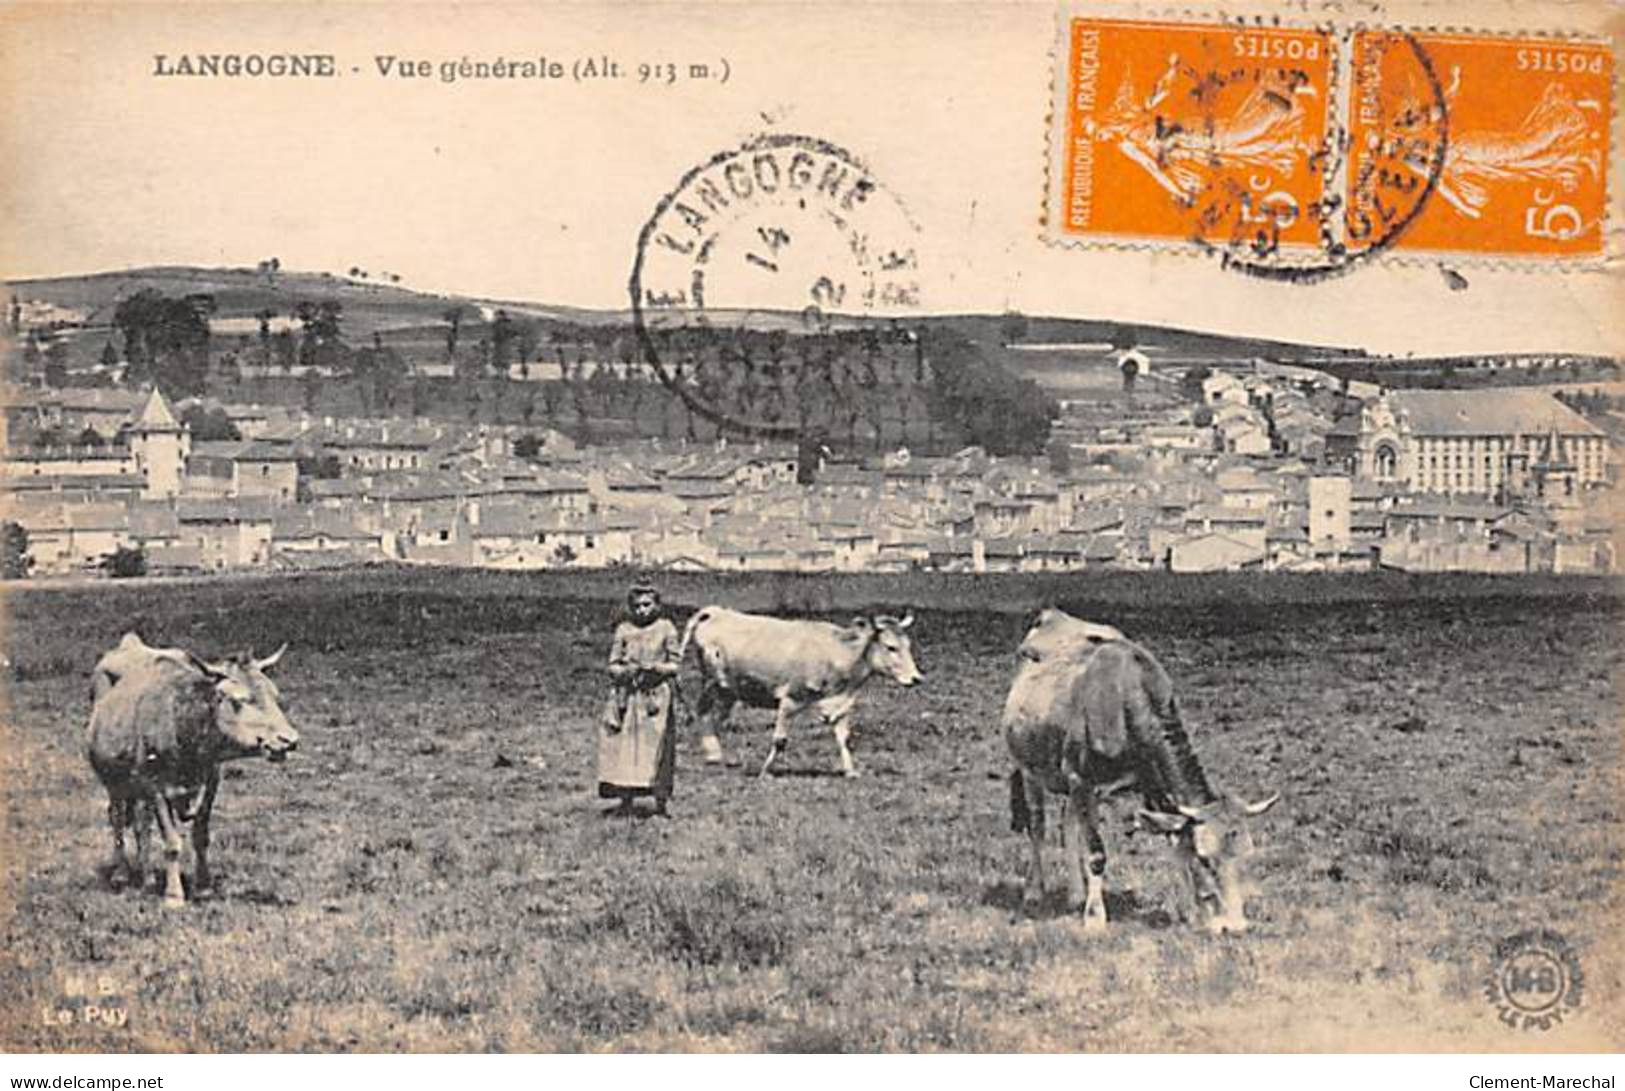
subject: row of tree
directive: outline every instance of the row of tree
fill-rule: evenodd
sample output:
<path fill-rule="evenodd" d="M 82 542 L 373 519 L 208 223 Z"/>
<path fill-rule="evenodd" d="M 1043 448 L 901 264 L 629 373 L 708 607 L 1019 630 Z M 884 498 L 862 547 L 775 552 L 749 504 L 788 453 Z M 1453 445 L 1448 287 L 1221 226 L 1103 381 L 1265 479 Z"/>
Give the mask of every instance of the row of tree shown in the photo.
<path fill-rule="evenodd" d="M 1584 391 L 1558 391 L 1554 397 L 1583 415 L 1592 416 L 1602 416 L 1610 412 L 1621 404 L 1620 398 L 1599 390 L 1590 392 Z"/>
<path fill-rule="evenodd" d="M 552 427 L 568 409 L 582 430 L 596 417 L 646 418 L 650 398 L 681 402 L 679 407 L 660 406 L 661 428 L 698 433 L 713 407 L 720 417 L 844 441 L 850 446 L 901 439 L 934 447 L 939 439 L 978 444 L 995 453 L 1037 453 L 1043 451 L 1056 406 L 1038 385 L 1015 376 L 987 358 L 976 342 L 944 326 L 829 329 L 808 333 L 777 329 L 674 328 L 645 333 L 667 379 L 688 397 L 660 393 L 637 332 L 623 326 L 515 317 L 500 308 L 479 324 L 480 337 L 468 352 L 471 309 L 459 304 L 445 309 L 445 355 L 463 386 L 470 420 L 479 416 L 481 379 L 506 379 L 510 364 L 555 361 L 562 380 L 527 385 L 520 414 L 528 425 L 540 414 Z M 298 301 L 291 310 L 298 328 L 273 329 L 275 310 L 259 310 L 257 343 L 246 348 L 265 367 L 301 365 L 304 407 L 314 411 L 329 376 L 353 383 L 366 413 L 396 413 L 409 393 L 413 416 L 425 410 L 426 390 L 401 352 L 374 333 L 370 345 L 357 350 L 345 337 L 343 301 L 327 298 Z M 174 297 L 147 288 L 121 301 L 114 313 L 132 386 L 154 382 L 172 396 L 204 393 L 210 376 L 210 322 L 217 305 L 206 293 Z M 242 376 L 243 356 L 228 350 L 217 366 L 229 378 Z M 203 421 L 211 439 L 221 431 Z"/>

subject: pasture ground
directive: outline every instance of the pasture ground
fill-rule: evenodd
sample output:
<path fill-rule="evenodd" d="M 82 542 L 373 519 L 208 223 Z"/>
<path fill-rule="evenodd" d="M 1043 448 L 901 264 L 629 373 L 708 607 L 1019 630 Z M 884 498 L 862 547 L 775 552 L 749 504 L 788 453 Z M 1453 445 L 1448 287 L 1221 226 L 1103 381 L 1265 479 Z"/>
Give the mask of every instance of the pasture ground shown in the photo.
<path fill-rule="evenodd" d="M 1506 581 L 1247 582 L 1146 576 L 997 583 L 1002 609 L 982 609 L 970 595 L 916 595 L 915 649 L 928 680 L 915 692 L 875 686 L 860 701 L 854 750 L 863 778 L 833 778 L 834 743 L 815 725 L 795 732 L 782 777 L 753 779 L 769 733 L 766 714 L 739 714 L 727 741 L 746 768 L 702 770 L 693 731 L 682 742 L 673 819 L 610 819 L 593 793 L 592 736 L 617 577 L 500 577 L 425 572 L 8 593 L 0 1047 L 16 1051 L 1043 1050 L 1612 1050 L 1624 1046 L 1620 953 L 1621 783 L 1619 603 L 1606 584 Z M 1009 832 L 999 715 L 1027 605 L 1056 594 L 1079 611 L 1118 624 L 1158 654 L 1178 684 L 1199 753 L 1217 781 L 1250 798 L 1281 789 L 1285 800 L 1255 825 L 1253 932 L 1219 939 L 1184 928 L 1169 849 L 1133 827 L 1128 801 L 1107 806 L 1109 935 L 1089 938 L 1055 898 L 1036 921 L 1019 914 L 1024 839 Z M 217 894 L 175 913 L 153 894 L 104 890 L 96 873 L 108 855 L 104 798 L 82 754 L 88 666 L 127 628 L 208 654 L 292 642 L 279 673 L 303 746 L 284 767 L 244 762 L 229 769 L 216 815 Z M 1579 1013 L 1547 1032 L 1504 1028 L 1483 992 L 1496 942 L 1532 927 L 1561 931 L 1582 960 L 1585 993 Z M 677 620 L 706 599 L 762 607 L 763 582 L 674 580 Z M 86 1004 L 127 1009 L 123 1027 L 78 1022 Z M 846 612 L 843 595 L 802 580 L 808 603 Z M 44 1013 L 66 1008 L 77 1021 L 48 1027 Z"/>

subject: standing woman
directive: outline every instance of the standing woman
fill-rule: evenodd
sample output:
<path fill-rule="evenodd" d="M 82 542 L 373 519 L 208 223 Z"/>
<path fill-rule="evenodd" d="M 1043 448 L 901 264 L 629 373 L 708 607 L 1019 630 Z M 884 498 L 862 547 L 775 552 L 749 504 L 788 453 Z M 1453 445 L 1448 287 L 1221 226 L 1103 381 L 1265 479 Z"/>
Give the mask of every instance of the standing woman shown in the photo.
<path fill-rule="evenodd" d="M 642 581 L 631 586 L 627 599 L 630 618 L 616 626 L 608 668 L 613 690 L 600 725 L 598 749 L 599 797 L 621 799 L 617 814 L 632 814 L 632 799 L 643 794 L 654 797 L 656 814 L 664 815 L 672 792 L 675 758 L 674 716 L 680 642 L 676 626 L 662 614 L 660 595 L 652 585 Z"/>

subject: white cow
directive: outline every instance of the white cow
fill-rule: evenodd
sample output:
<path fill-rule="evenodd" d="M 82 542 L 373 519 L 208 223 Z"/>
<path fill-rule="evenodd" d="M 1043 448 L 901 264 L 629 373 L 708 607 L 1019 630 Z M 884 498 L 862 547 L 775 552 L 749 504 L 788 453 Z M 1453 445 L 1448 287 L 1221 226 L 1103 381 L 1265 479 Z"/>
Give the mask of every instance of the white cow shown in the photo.
<path fill-rule="evenodd" d="M 883 615 L 857 617 L 847 626 L 808 620 L 791 620 L 744 613 L 710 605 L 694 615 L 685 628 L 681 649 L 696 645 L 704 680 L 697 711 L 704 724 L 702 742 L 708 763 L 720 763 L 724 757 L 717 734 L 736 702 L 776 710 L 772 747 L 760 770 L 764 777 L 787 745 L 790 718 L 812 707 L 832 729 L 840 751 L 840 771 L 849 777 L 857 774 L 848 745 L 851 712 L 859 690 L 872 677 L 882 675 L 910 688 L 923 678 L 915 662 L 906 630 L 912 625 L 912 615 L 899 619 Z"/>

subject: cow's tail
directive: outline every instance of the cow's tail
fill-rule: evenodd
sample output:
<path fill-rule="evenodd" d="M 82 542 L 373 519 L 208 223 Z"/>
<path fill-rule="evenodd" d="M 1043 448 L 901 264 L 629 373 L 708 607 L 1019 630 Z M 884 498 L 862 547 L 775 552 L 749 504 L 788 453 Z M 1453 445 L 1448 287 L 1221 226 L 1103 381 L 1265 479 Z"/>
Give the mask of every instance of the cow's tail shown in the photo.
<path fill-rule="evenodd" d="M 1031 827 L 1032 818 L 1027 801 L 1023 771 L 1018 767 L 1009 774 L 1009 787 L 1011 822 L 1012 831 L 1018 833 L 1028 832 Z"/>
<path fill-rule="evenodd" d="M 713 617 L 713 611 L 711 607 L 705 607 L 694 614 L 685 626 L 681 639 L 678 656 L 679 663 L 683 662 L 688 648 L 699 625 Z"/>

